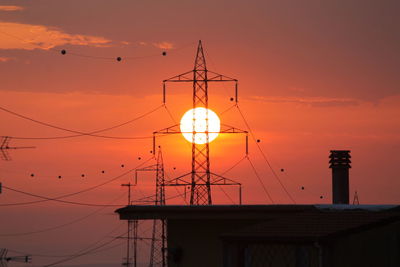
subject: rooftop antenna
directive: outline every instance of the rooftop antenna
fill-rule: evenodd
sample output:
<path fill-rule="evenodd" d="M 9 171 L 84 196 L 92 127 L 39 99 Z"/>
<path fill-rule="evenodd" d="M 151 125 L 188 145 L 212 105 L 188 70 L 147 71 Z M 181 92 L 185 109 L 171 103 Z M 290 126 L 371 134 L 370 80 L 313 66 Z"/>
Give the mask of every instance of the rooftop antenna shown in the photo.
<path fill-rule="evenodd" d="M 30 263 L 31 261 L 31 257 L 30 255 L 20 256 L 8 256 L 8 249 L 2 248 L 0 250 L 0 267 L 7 267 L 7 263 L 12 261 L 13 262 L 19 262 Z"/>
<path fill-rule="evenodd" d="M 0 146 L 0 152 L 1 150 L 0 156 L 2 160 L 6 161 L 10 161 L 11 159 L 11 157 L 9 155 L 8 150 L 15 149 L 13 150 L 20 149 L 29 149 L 36 148 L 31 146 L 25 147 L 10 147 L 9 144 L 11 137 L 7 136 L 3 136 L 1 137 Z"/>
<path fill-rule="evenodd" d="M 153 220 L 153 229 L 151 241 L 151 245 L 149 265 L 150 267 L 154 267 L 158 266 L 165 267 L 167 264 L 167 254 L 166 231 L 166 222 L 165 218 L 160 220 Z M 137 172 L 144 171 L 156 171 L 156 192 L 154 204 L 162 206 L 166 204 L 165 193 L 165 175 L 163 159 L 161 147 L 159 145 L 157 155 L 157 164 L 153 165 L 137 170 L 135 179 L 137 182 Z"/>
<path fill-rule="evenodd" d="M 209 116 L 208 111 L 208 82 L 235 82 L 235 88 L 235 102 L 238 103 L 238 80 L 227 76 L 216 73 L 207 69 L 205 57 L 201 40 L 199 40 L 195 61 L 194 69 L 163 81 L 163 103 L 166 104 L 166 84 L 170 82 L 190 82 L 193 86 L 193 98 L 192 102 L 193 110 L 193 118 L 195 118 L 196 107 L 201 107 L 206 108 L 206 129 L 204 133 L 207 141 L 203 144 L 196 144 L 195 139 L 196 135 L 195 126 L 195 119 L 193 119 L 192 132 L 192 161 L 191 172 L 187 173 L 172 180 L 165 182 L 167 186 L 190 186 L 190 205 L 212 205 L 211 185 L 230 185 L 239 187 L 239 202 L 241 202 L 241 184 L 210 171 L 210 159 L 209 155 L 210 151 L 209 143 L 208 120 Z M 153 153 L 155 153 L 155 137 L 159 134 L 163 135 L 168 134 L 178 134 L 182 133 L 178 124 L 153 133 Z M 226 125 L 221 125 L 221 129 L 219 133 L 246 134 L 246 155 L 248 152 L 248 132 Z"/>
<path fill-rule="evenodd" d="M 359 198 L 358 193 L 356 190 L 354 196 L 353 201 L 353 205 L 359 205 L 360 203 L 359 202 Z"/>

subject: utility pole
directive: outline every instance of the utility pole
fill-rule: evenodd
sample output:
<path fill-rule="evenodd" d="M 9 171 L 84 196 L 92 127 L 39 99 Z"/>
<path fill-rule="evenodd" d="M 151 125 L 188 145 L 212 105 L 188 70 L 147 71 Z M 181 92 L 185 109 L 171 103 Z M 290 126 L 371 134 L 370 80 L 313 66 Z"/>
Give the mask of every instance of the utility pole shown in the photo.
<path fill-rule="evenodd" d="M 128 220 L 127 231 L 127 242 L 126 261 L 122 264 L 128 267 L 132 266 L 133 263 L 133 267 L 137 267 L 137 248 L 138 228 L 138 220 Z M 129 182 L 125 184 L 121 184 L 121 186 L 128 187 L 128 207 L 131 203 L 131 186 L 135 186 Z M 131 262 L 130 251 L 131 245 L 131 241 L 133 238 L 133 262 Z"/>
<path fill-rule="evenodd" d="M 235 102 L 238 103 L 238 80 L 209 70 L 206 68 L 206 61 L 201 40 L 199 41 L 195 60 L 194 69 L 163 81 L 163 103 L 166 104 L 166 83 L 173 82 L 190 82 L 193 86 L 192 104 L 193 108 L 192 147 L 192 157 L 191 172 L 176 178 L 166 183 L 167 186 L 188 186 L 191 188 L 190 193 L 190 205 L 212 205 L 211 185 L 232 185 L 241 187 L 241 184 L 234 181 L 211 172 L 210 169 L 210 158 L 208 114 L 209 101 L 208 88 L 208 82 L 235 82 Z M 206 142 L 203 144 L 197 144 L 195 141 L 196 135 L 195 126 L 196 108 L 202 107 L 207 110 L 205 119 L 206 123 L 206 129 L 204 133 L 206 136 Z M 182 133 L 179 128 L 178 124 L 153 133 L 153 154 L 155 147 L 155 137 L 159 134 L 178 134 Z M 221 125 L 220 134 L 227 133 L 235 133 L 248 134 L 247 132 L 227 125 Z M 247 142 L 248 138 L 246 138 L 246 155 L 247 153 Z M 189 176 L 189 180 L 184 178 Z"/>

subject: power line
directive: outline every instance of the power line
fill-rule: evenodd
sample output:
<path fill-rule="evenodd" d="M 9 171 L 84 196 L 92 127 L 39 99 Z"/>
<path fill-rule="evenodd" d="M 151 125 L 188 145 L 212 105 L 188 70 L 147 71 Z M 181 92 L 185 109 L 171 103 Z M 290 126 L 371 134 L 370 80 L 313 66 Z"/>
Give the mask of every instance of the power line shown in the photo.
<path fill-rule="evenodd" d="M 169 109 L 165 103 L 164 106 L 169 116 L 176 125 L 177 123 L 177 121 L 176 120 Z M 235 202 L 223 188 L 221 185 L 218 185 L 219 188 L 229 200 L 233 203 L 235 203 Z M 241 163 L 245 158 L 245 156 L 222 174 L 223 175 L 231 170 Z M 220 114 L 221 116 L 236 106 L 236 104 L 234 104 L 226 109 L 222 112 Z M 183 197 L 185 203 L 188 204 L 186 198 Z M 190 148 L 190 144 L 187 143 L 187 144 Z M 177 188 L 175 188 L 175 189 L 178 193 Z"/>
<path fill-rule="evenodd" d="M 50 48 L 46 50 L 49 51 L 54 52 L 63 56 L 70 55 L 78 57 L 93 59 L 102 60 L 114 61 L 119 62 L 123 60 L 133 60 L 142 59 L 161 56 L 159 55 L 165 56 L 169 53 L 174 53 L 177 51 L 181 50 L 194 44 L 194 42 L 190 42 L 179 47 L 170 49 L 166 49 L 161 53 L 144 55 L 140 56 L 119 56 L 109 57 L 92 55 L 73 52 L 72 50 Z M 24 39 L 9 33 L 0 30 L 0 33 L 7 36 L 15 39 L 21 41 L 21 43 L 25 43 L 33 47 L 40 49 L 44 49 L 43 46 L 24 40 Z"/>
<path fill-rule="evenodd" d="M 50 258 L 63 258 L 72 257 L 79 253 L 89 249 L 94 246 L 100 243 L 104 240 L 110 238 L 110 235 L 120 228 L 121 228 L 123 224 L 121 223 L 114 228 L 110 231 L 108 232 L 101 238 L 75 253 L 74 254 L 56 255 L 43 254 L 33 253 L 28 253 L 16 250 L 8 250 L 17 253 L 28 254 L 35 257 Z"/>
<path fill-rule="evenodd" d="M 61 263 L 69 261 L 79 257 L 91 254 L 94 254 L 107 249 L 99 249 L 115 241 L 116 240 L 120 239 L 120 237 L 128 233 L 126 232 L 125 232 L 120 235 L 111 239 L 111 240 L 93 248 L 90 248 L 101 242 L 104 238 L 99 240 L 86 248 L 81 250 L 75 254 L 70 256 L 66 258 L 52 263 L 47 265 L 42 266 L 44 267 L 48 267 L 57 265 Z M 143 233 L 147 232 L 150 228 L 146 229 L 148 230 L 143 231 Z M 118 244 L 121 245 L 125 242 L 122 242 Z M 138 238 L 141 240 L 146 241 L 145 239 L 142 239 Z M 107 248 L 111 250 L 112 247 Z"/>
<path fill-rule="evenodd" d="M 248 160 L 251 166 L 253 171 L 260 183 L 264 191 L 270 200 L 273 205 L 274 203 L 274 201 L 271 196 L 262 180 L 255 167 L 249 157 L 246 157 Z"/>
<path fill-rule="evenodd" d="M 61 130 L 72 133 L 75 133 L 76 135 L 63 136 L 51 137 L 11 137 L 17 139 L 61 139 L 77 137 L 82 136 L 89 136 L 102 138 L 115 139 L 147 139 L 152 138 L 152 136 L 134 137 L 118 137 L 114 136 L 96 135 L 98 133 L 114 129 L 128 124 L 140 119 L 153 113 L 163 107 L 163 105 L 161 105 L 156 108 L 149 111 L 139 116 L 122 123 L 109 127 L 98 130 L 91 132 L 86 133 L 84 132 L 73 130 L 58 126 L 45 122 L 37 120 L 10 110 L 0 106 L 0 110 L 29 121 L 34 122 L 41 125 L 56 129 Z"/>
<path fill-rule="evenodd" d="M 231 167 L 224 171 L 221 175 L 224 175 L 239 165 L 242 161 L 246 159 L 246 156 L 242 158 L 231 166 Z M 230 201 L 234 204 L 235 202 L 223 188 L 223 187 L 219 185 L 218 188 L 219 186 L 219 188 Z"/>
<path fill-rule="evenodd" d="M 23 236 L 41 233 L 55 230 L 71 225 L 84 220 L 99 212 L 107 207 L 108 206 L 102 206 L 101 208 L 97 209 L 93 212 L 86 215 L 82 217 L 80 217 L 69 222 L 63 224 L 34 231 L 27 232 L 13 233 L 0 233 L 0 236 L 8 237 L 11 236 Z M 124 193 L 121 195 L 109 203 L 111 203 L 122 198 L 126 194 Z"/>
<path fill-rule="evenodd" d="M 263 151 L 258 143 L 254 134 L 252 130 L 244 116 L 241 110 L 238 105 L 236 105 L 237 109 L 239 112 L 243 120 L 251 135 L 253 140 L 257 146 L 264 160 L 267 164 L 271 171 L 273 175 L 279 183 L 283 189 L 284 191 L 291 200 L 293 203 L 297 203 L 288 191 L 283 183 L 273 168 L 271 164 Z"/>
<path fill-rule="evenodd" d="M 87 255 L 96 253 L 101 251 L 99 249 L 103 248 L 109 244 L 110 244 L 119 239 L 117 238 L 112 238 L 112 239 L 100 245 L 90 249 L 84 252 L 82 252 L 72 256 L 65 259 L 59 260 L 55 262 L 42 266 L 44 267 L 48 267 L 58 265 L 58 264 L 73 260 L 74 259 Z M 117 245 L 117 246 L 122 245 L 122 242 Z M 113 247 L 109 247 L 108 249 L 115 247 L 114 245 Z"/>
<path fill-rule="evenodd" d="M 85 203 L 69 201 L 61 200 L 61 199 L 72 196 L 76 195 L 93 190 L 97 188 L 112 182 L 130 173 L 148 162 L 154 158 L 152 157 L 151 157 L 138 165 L 134 168 L 127 171 L 119 175 L 99 184 L 82 190 L 76 192 L 63 195 L 58 197 L 52 198 L 35 194 L 12 188 L 3 185 L 3 188 L 16 192 L 34 197 L 40 198 L 43 200 L 28 202 L 12 203 L 0 204 L 0 206 L 8 206 L 27 205 L 32 204 L 49 201 L 55 201 L 70 204 L 89 206 L 117 206 L 115 205 L 109 205 L 97 204 Z"/>

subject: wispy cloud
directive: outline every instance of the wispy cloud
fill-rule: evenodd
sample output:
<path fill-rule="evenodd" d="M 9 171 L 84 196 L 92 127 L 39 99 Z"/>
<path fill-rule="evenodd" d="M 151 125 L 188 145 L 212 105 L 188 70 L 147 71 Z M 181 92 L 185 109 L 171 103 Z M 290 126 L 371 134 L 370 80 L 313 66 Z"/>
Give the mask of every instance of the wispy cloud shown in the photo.
<path fill-rule="evenodd" d="M 164 41 L 163 42 L 155 43 L 153 43 L 154 46 L 158 48 L 168 50 L 174 48 L 174 47 L 173 43 L 168 42 Z"/>
<path fill-rule="evenodd" d="M 294 103 L 316 107 L 327 107 L 348 106 L 352 106 L 359 105 L 359 101 L 355 99 L 349 98 L 341 98 L 319 97 L 278 97 L 272 96 L 274 97 L 258 96 L 253 96 L 248 99 L 253 100 L 274 103 Z"/>
<path fill-rule="evenodd" d="M 29 50 L 40 49 L 47 50 L 59 46 L 68 44 L 75 45 L 103 47 L 111 46 L 111 41 L 103 37 L 94 36 L 77 34 L 69 34 L 64 32 L 60 29 L 52 27 L 51 28 L 43 25 L 35 25 L 7 22 L 0 22 L 0 49 L 20 49 Z"/>
<path fill-rule="evenodd" d="M 9 62 L 7 61 L 13 60 L 13 58 L 7 57 L 1 57 L 0 55 L 0 63 Z"/>
<path fill-rule="evenodd" d="M 0 5 L 0 11 L 20 11 L 24 9 L 24 8 L 20 6 L 6 5 Z"/>

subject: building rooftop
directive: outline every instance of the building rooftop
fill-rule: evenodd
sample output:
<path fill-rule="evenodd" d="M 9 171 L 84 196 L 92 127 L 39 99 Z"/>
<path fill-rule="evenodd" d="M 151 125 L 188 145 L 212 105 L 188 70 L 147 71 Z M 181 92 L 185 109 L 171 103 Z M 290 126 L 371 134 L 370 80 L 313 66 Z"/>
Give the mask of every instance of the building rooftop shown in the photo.
<path fill-rule="evenodd" d="M 165 206 L 127 206 L 116 211 L 122 220 L 131 219 L 147 220 L 152 219 L 183 220 L 234 220 L 238 221 L 245 220 L 254 222 L 232 232 L 223 233 L 222 237 L 230 239 L 266 239 L 274 239 L 297 238 L 301 240 L 307 239 L 326 238 L 332 237 L 352 232 L 365 230 L 372 227 L 400 221 L 400 206 L 396 205 L 227 205 L 193 206 L 167 205 Z"/>

